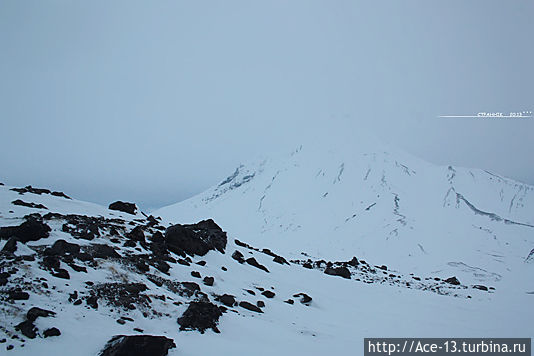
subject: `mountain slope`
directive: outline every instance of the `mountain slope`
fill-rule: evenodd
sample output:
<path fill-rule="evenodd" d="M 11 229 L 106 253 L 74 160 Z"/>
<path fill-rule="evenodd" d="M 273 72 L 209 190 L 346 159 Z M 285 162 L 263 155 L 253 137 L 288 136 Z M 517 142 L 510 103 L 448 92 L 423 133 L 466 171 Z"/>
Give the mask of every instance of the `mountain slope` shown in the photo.
<path fill-rule="evenodd" d="M 14 355 L 56 354 L 94 355 L 124 339 L 116 335 L 165 336 L 148 339 L 159 344 L 170 355 L 270 355 L 274 354 L 315 355 L 353 351 L 359 355 L 365 337 L 533 337 L 533 257 L 527 257 L 534 248 L 532 187 L 477 170 L 437 167 L 370 142 L 331 141 L 300 145 L 292 154 L 239 167 L 229 178 L 200 195 L 147 216 L 140 212 L 131 214 L 72 199 L 61 193 L 36 189 L 0 186 L 0 348 Z"/>
<path fill-rule="evenodd" d="M 184 202 L 160 209 L 154 213 L 166 219 L 196 220 L 212 216 L 230 232 L 256 244 L 270 246 L 294 258 L 305 252 L 317 258 L 346 259 L 354 255 L 407 270 L 421 272 L 441 271 L 460 276 L 469 283 L 496 281 L 511 270 L 515 273 L 522 273 L 530 268 L 525 262 L 534 245 L 534 187 L 507 179 L 479 170 L 435 166 L 401 153 L 387 152 L 380 145 L 350 141 L 334 142 L 317 141 L 301 146 L 291 154 L 238 168 L 230 177 L 217 186 Z M 534 289 L 531 278 L 527 288 Z"/>

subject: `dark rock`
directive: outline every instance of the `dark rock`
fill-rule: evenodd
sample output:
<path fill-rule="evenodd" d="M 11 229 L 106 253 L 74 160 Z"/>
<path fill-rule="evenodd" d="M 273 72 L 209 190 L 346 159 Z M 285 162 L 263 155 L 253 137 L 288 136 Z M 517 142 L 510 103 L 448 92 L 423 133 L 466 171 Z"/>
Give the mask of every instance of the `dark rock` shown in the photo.
<path fill-rule="evenodd" d="M 230 256 L 235 260 L 242 264 L 246 261 L 245 260 L 243 254 L 237 250 Z"/>
<path fill-rule="evenodd" d="M 33 307 L 27 312 L 26 319 L 32 322 L 34 321 L 39 317 L 45 317 L 54 316 L 56 313 L 52 311 L 39 308 L 40 307 Z"/>
<path fill-rule="evenodd" d="M 211 328 L 214 332 L 219 333 L 217 326 L 219 318 L 222 314 L 222 312 L 219 307 L 209 302 L 201 301 L 195 301 L 190 303 L 187 309 L 177 321 L 180 326 L 180 330 L 197 330 L 204 334 L 206 329 Z"/>
<path fill-rule="evenodd" d="M 387 266 L 383 265 L 381 266 L 377 266 L 377 268 L 385 271 L 386 269 L 387 271 Z"/>
<path fill-rule="evenodd" d="M 304 268 L 310 269 L 314 268 L 313 267 L 311 263 L 307 262 L 306 262 L 302 265 Z"/>
<path fill-rule="evenodd" d="M 137 246 L 137 242 L 133 240 L 127 240 L 124 244 L 123 246 L 126 247 L 135 247 Z"/>
<path fill-rule="evenodd" d="M 251 257 L 245 260 L 246 263 L 262 270 L 269 273 L 269 270 L 264 266 L 258 263 L 255 259 L 256 258 Z"/>
<path fill-rule="evenodd" d="M 63 256 L 69 254 L 74 256 L 78 255 L 80 251 L 80 247 L 78 244 L 66 242 L 65 240 L 60 239 L 55 242 L 52 246 L 53 247 L 48 248 L 44 251 L 45 255 L 52 255 Z"/>
<path fill-rule="evenodd" d="M 349 279 L 351 278 L 351 274 L 349 270 L 345 267 L 327 267 L 324 272 L 326 274 L 335 276 L 339 276 L 344 278 Z"/>
<path fill-rule="evenodd" d="M 126 237 L 131 240 L 140 242 L 145 243 L 145 237 L 144 232 L 141 226 L 138 226 L 133 229 L 133 230 L 126 234 Z"/>
<path fill-rule="evenodd" d="M 119 324 L 123 325 L 127 322 L 126 321 L 122 319 L 118 319 L 115 321 Z"/>
<path fill-rule="evenodd" d="M 197 271 L 193 271 L 191 272 L 191 276 L 192 276 L 196 278 L 201 278 L 201 276 L 199 272 Z"/>
<path fill-rule="evenodd" d="M 59 278 L 66 279 L 70 279 L 70 276 L 67 270 L 60 268 L 58 269 L 57 269 L 56 273 L 52 273 L 53 276 Z"/>
<path fill-rule="evenodd" d="M 28 300 L 29 298 L 29 294 L 26 292 L 21 291 L 19 287 L 18 289 L 15 289 L 8 292 L 8 299 L 13 300 Z"/>
<path fill-rule="evenodd" d="M 43 332 L 43 335 L 45 338 L 55 336 L 60 336 L 61 334 L 60 330 L 54 327 L 47 329 Z"/>
<path fill-rule="evenodd" d="M 0 239 L 6 239 L 14 236 L 18 241 L 25 243 L 29 241 L 36 241 L 42 238 L 47 238 L 51 229 L 46 223 L 44 223 L 34 216 L 30 215 L 26 217 L 26 221 L 18 226 L 0 227 Z"/>
<path fill-rule="evenodd" d="M 245 291 L 252 295 L 256 295 L 255 291 L 248 289 L 246 290 Z"/>
<path fill-rule="evenodd" d="M 357 258 L 355 257 L 354 257 L 347 263 L 350 265 L 354 267 L 358 266 L 359 264 L 359 262 Z"/>
<path fill-rule="evenodd" d="M 7 351 L 8 349 L 8 351 L 13 349 L 14 347 L 14 346 L 10 344 L 10 346 L 9 344 L 6 348 Z"/>
<path fill-rule="evenodd" d="M 142 335 L 134 335 L 130 336 L 118 335 L 108 341 L 106 345 L 99 355 L 100 356 L 164 356 L 168 355 L 168 350 L 176 347 L 174 340 L 162 336 Z"/>
<path fill-rule="evenodd" d="M 476 289 L 484 291 L 488 291 L 488 288 L 486 286 L 482 285 L 473 285 L 473 288 Z"/>
<path fill-rule="evenodd" d="M 444 282 L 454 285 L 459 285 L 461 284 L 459 280 L 454 276 L 444 280 Z"/>
<path fill-rule="evenodd" d="M 283 302 L 290 304 L 291 305 L 295 304 L 294 303 L 294 300 L 290 299 L 289 299 Z"/>
<path fill-rule="evenodd" d="M 85 252 L 86 252 L 93 258 L 100 258 L 104 259 L 113 258 L 120 258 L 121 256 L 116 252 L 114 248 L 108 245 L 102 244 L 93 244 L 87 247 Z"/>
<path fill-rule="evenodd" d="M 33 321 L 27 320 L 26 320 L 15 326 L 15 330 L 19 331 L 25 336 L 31 339 L 34 339 L 37 335 L 37 329 L 33 323 Z"/>
<path fill-rule="evenodd" d="M 208 286 L 213 286 L 214 282 L 214 277 L 210 277 L 206 276 L 203 280 L 204 284 Z"/>
<path fill-rule="evenodd" d="M 224 295 L 217 297 L 216 300 L 224 304 L 225 306 L 230 307 L 234 306 L 236 301 L 234 296 L 228 294 L 224 294 Z"/>
<path fill-rule="evenodd" d="M 93 295 L 86 297 L 86 301 L 87 305 L 96 310 L 97 308 L 98 310 L 98 300 L 97 296 Z"/>
<path fill-rule="evenodd" d="M 256 305 L 260 308 L 265 307 L 265 302 L 264 302 L 260 300 L 261 301 L 257 301 Z"/>
<path fill-rule="evenodd" d="M 118 201 L 115 202 L 110 204 L 108 208 L 111 210 L 121 211 L 130 214 L 135 215 L 137 208 L 135 204 L 133 203 Z"/>
<path fill-rule="evenodd" d="M 263 311 L 257 306 L 253 304 L 246 301 L 241 301 L 239 304 L 239 306 L 245 309 L 259 313 L 263 313 Z"/>
<path fill-rule="evenodd" d="M 17 240 L 15 237 L 11 237 L 6 243 L 3 248 L 2 247 L 1 253 L 6 253 L 13 254 L 17 249 Z"/>
<path fill-rule="evenodd" d="M 300 297 L 300 302 L 305 305 L 309 306 L 312 300 L 312 297 L 304 293 L 299 293 L 292 296 L 297 298 Z"/>
<path fill-rule="evenodd" d="M 37 204 L 30 202 L 30 203 L 22 201 L 23 200 L 17 199 L 19 200 L 12 201 L 11 204 L 19 206 L 29 207 L 30 208 L 43 209 L 47 209 L 47 207 L 41 204 Z"/>
<path fill-rule="evenodd" d="M 45 256 L 42 261 L 42 264 L 45 268 L 53 270 L 56 270 L 60 268 L 60 261 L 58 257 L 56 256 Z"/>
<path fill-rule="evenodd" d="M 213 220 L 209 219 L 200 222 L 196 224 L 188 225 L 175 225 L 168 228 L 165 233 L 165 241 L 169 250 L 179 255 L 185 256 L 186 253 L 191 256 L 198 255 L 203 256 L 211 250 L 217 250 L 223 254 L 226 248 L 227 238 L 226 234 Z"/>
<path fill-rule="evenodd" d="M 267 298 L 273 298 L 275 295 L 275 293 L 269 290 L 265 290 L 265 291 L 261 293 L 261 294 Z"/>
<path fill-rule="evenodd" d="M 179 258 L 177 261 L 177 263 L 182 264 L 180 265 L 190 266 L 190 263 L 187 261 L 183 259 Z"/>
<path fill-rule="evenodd" d="M 227 271 L 227 269 L 224 265 L 223 267 L 222 265 L 221 270 L 226 271 Z"/>
<path fill-rule="evenodd" d="M 286 259 L 281 256 L 275 256 L 273 260 L 275 262 L 281 264 L 285 264 L 289 265 L 289 264 Z"/>
<path fill-rule="evenodd" d="M 62 197 L 68 199 L 72 199 L 64 193 L 59 191 L 54 191 L 50 193 L 51 195 L 59 197 Z"/>
<path fill-rule="evenodd" d="M 196 262 L 197 265 L 204 266 L 206 265 L 206 261 L 201 260 L 201 261 Z"/>
<path fill-rule="evenodd" d="M 0 339 L 0 343 L 5 343 L 7 340 L 5 338 L 1 338 L 3 339 Z"/>
<path fill-rule="evenodd" d="M 38 188 L 34 188 L 30 185 L 27 186 L 23 188 L 13 188 L 9 190 L 14 191 L 15 191 L 22 195 L 22 194 L 26 193 L 30 193 L 39 195 L 44 194 L 49 194 L 51 193 L 49 189 Z"/>

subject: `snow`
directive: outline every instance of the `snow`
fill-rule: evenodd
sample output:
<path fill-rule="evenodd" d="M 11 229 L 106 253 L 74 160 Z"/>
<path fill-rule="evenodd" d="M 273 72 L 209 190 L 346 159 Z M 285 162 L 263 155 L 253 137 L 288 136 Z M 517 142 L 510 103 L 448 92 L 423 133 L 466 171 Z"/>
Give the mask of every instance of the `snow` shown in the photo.
<path fill-rule="evenodd" d="M 9 352 L 14 355 L 59 354 L 96 355 L 114 334 L 138 334 L 133 328 L 143 329 L 145 334 L 163 335 L 174 339 L 178 348 L 169 350 L 169 355 L 283 355 L 360 354 L 364 337 L 530 337 L 534 335 L 533 318 L 534 264 L 524 261 L 534 246 L 534 208 L 533 187 L 474 169 L 435 166 L 365 138 L 348 138 L 338 142 L 316 140 L 298 145 L 296 150 L 288 154 L 242 165 L 226 181 L 189 200 L 160 209 L 152 214 L 163 218 L 163 227 L 173 223 L 191 223 L 211 218 L 229 234 L 226 254 L 212 251 L 205 256 L 192 259 L 207 261 L 206 266 L 173 264 L 168 277 L 151 267 L 149 273 L 177 281 L 194 281 L 209 295 L 227 293 L 254 304 L 260 299 L 266 302 L 262 315 L 235 306 L 219 319 L 220 335 L 213 332 L 179 331 L 176 320 L 186 309 L 188 300 L 146 281 L 145 276 L 113 261 L 103 261 L 86 273 L 77 273 L 67 266 L 71 280 L 58 279 L 38 268 L 38 261 L 30 262 L 26 270 L 17 272 L 32 279 L 45 278 L 56 290 L 48 294 L 32 294 L 29 300 L 3 306 L 2 325 L 18 325 L 29 307 L 36 306 L 56 311 L 56 317 L 37 319 L 39 331 L 54 326 L 61 330 L 62 336 L 31 340 Z M 260 249 L 268 248 L 287 259 L 345 261 L 355 256 L 373 265 L 385 265 L 403 281 L 412 281 L 412 276 L 447 278 L 455 275 L 467 288 L 457 290 L 458 297 L 385 283 L 365 283 L 324 274 L 321 270 L 302 268 L 300 264 L 279 265 L 265 254 L 235 245 L 234 238 Z M 23 216 L 31 212 L 53 212 L 124 219 L 127 223 L 144 217 L 120 213 L 94 204 L 47 195 L 19 194 L 0 185 L 0 225 L 20 225 Z M 150 295 L 166 295 L 165 301 L 153 298 L 151 307 L 163 314 L 144 318 L 140 309 L 127 312 L 102 304 L 97 311 L 67 302 L 70 292 L 83 290 L 88 280 L 98 282 L 141 282 L 150 286 Z M 58 222 L 47 239 L 18 245 L 17 255 L 34 254 L 32 247 L 51 244 L 59 238 L 83 245 L 90 242 L 75 239 L 62 231 Z M 230 256 L 236 249 L 267 267 L 271 273 L 234 261 Z M 193 270 L 215 278 L 215 286 L 207 287 L 190 275 Z M 10 204 L 16 199 L 42 204 L 49 210 L 31 209 Z M 302 305 L 293 295 L 302 292 L 314 298 L 310 306 Z M 276 292 L 274 299 L 263 298 L 258 287 Z M 458 194 L 479 210 L 502 218 L 497 220 L 473 210 Z M 136 320 L 121 326 L 115 321 L 122 315 Z M 487 292 L 471 288 L 474 283 L 496 288 Z M 289 298 L 296 300 L 294 306 L 284 303 Z M 121 247 L 120 253 L 136 250 Z M 106 237 L 91 242 L 103 243 Z"/>

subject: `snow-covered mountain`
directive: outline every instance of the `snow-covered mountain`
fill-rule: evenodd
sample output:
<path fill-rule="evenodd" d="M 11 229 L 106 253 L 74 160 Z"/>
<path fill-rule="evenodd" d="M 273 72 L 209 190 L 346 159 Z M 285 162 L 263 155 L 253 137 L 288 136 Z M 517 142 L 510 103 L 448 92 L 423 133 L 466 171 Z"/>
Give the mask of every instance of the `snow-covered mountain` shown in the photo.
<path fill-rule="evenodd" d="M 118 355 L 122 351 L 159 355 L 282 355 L 363 354 L 363 337 L 532 337 L 534 285 L 534 188 L 484 171 L 435 166 L 360 136 L 335 141 L 318 139 L 299 144 L 294 151 L 241 166 L 220 184 L 189 200 L 156 211 L 149 217 L 131 205 L 118 203 L 109 208 L 72 199 L 62 193 L 33 188 L 0 187 L 0 350 L 17 355 L 73 354 L 82 355 Z"/>
<path fill-rule="evenodd" d="M 291 154 L 238 167 L 232 175 L 218 185 L 191 199 L 156 211 L 163 219 L 193 221 L 210 217 L 222 224 L 229 233 L 244 238 L 257 245 L 272 247 L 292 258 L 299 258 L 303 252 L 320 259 L 348 259 L 355 256 L 390 265 L 403 271 L 453 274 L 470 283 L 496 283 L 506 275 L 533 271 L 526 261 L 534 246 L 534 187 L 476 169 L 436 166 L 378 144 L 368 139 L 359 137 L 342 141 L 316 140 L 299 146 Z M 529 279 L 530 284 L 525 284 L 523 292 L 534 290 L 533 279 Z"/>

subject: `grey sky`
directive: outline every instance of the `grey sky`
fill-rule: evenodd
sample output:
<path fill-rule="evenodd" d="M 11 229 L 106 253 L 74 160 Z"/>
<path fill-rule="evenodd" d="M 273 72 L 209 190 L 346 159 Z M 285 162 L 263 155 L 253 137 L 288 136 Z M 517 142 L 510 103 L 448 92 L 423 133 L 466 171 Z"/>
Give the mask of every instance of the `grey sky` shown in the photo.
<path fill-rule="evenodd" d="M 380 1 L 282 0 L 256 1 L 35 1 L 1 0 L 0 5 L 0 181 L 13 185 L 30 184 L 64 190 L 77 198 L 104 203 L 117 199 L 136 201 L 148 208 L 176 202 L 208 187 L 233 171 L 238 163 L 287 144 L 297 144 L 300 135 L 329 125 L 344 131 L 365 128 L 412 153 L 432 162 L 484 168 L 534 185 L 534 119 L 519 120 L 437 119 L 438 115 L 468 115 L 483 111 L 534 111 L 534 41 L 534 2 L 527 0 Z"/>

